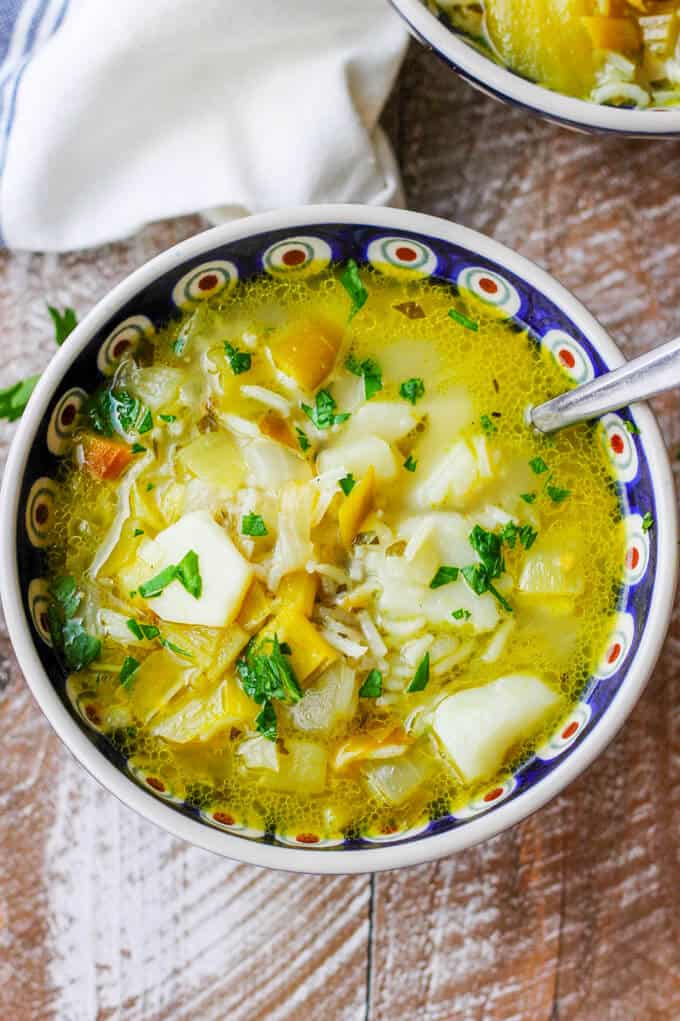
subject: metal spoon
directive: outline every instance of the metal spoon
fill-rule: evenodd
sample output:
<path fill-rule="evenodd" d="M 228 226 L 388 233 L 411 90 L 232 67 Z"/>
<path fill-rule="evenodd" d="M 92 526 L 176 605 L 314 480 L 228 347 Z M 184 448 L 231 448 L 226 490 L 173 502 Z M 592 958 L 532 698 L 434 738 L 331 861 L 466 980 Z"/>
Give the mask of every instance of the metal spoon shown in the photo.
<path fill-rule="evenodd" d="M 590 419 L 680 385 L 680 337 L 630 361 L 621 367 L 529 410 L 530 421 L 540 432 L 551 432 L 574 423 Z"/>

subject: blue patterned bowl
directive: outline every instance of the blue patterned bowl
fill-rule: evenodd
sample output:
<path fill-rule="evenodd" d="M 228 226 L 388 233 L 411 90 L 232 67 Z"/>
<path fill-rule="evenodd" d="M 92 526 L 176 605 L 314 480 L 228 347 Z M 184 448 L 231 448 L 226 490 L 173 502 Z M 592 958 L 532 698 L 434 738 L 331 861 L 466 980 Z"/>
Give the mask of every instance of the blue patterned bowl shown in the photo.
<path fill-rule="evenodd" d="M 86 707 L 69 701 L 64 671 L 51 647 L 45 616 L 47 601 L 44 549 L 53 506 L 54 478 L 61 457 L 68 449 L 77 411 L 85 397 L 113 371 L 119 358 L 175 313 L 257 274 L 315 273 L 333 260 L 375 263 L 379 271 L 434 276 L 473 293 L 524 328 L 580 383 L 622 363 L 622 356 L 600 326 L 572 296 L 543 271 L 501 245 L 467 229 L 422 214 L 351 206 L 326 206 L 265 214 L 207 231 L 158 256 L 114 289 L 81 323 L 48 366 L 24 414 L 10 454 L 1 497 L 1 593 L 10 633 L 22 669 L 40 706 L 64 742 L 95 777 L 125 803 L 173 833 L 210 850 L 255 864 L 311 872 L 336 873 L 388 869 L 435 859 L 495 835 L 539 808 L 589 765 L 619 729 L 641 693 L 659 653 L 669 621 L 674 591 L 676 555 L 676 511 L 669 462 L 655 420 L 644 405 L 602 418 L 600 432 L 618 480 L 622 512 L 628 525 L 628 545 L 618 613 L 608 649 L 574 711 L 547 743 L 507 781 L 479 795 L 461 811 L 433 820 L 419 829 L 330 844 L 313 834 L 254 833 L 226 812 L 203 813 L 176 798 L 158 778 L 141 774 L 108 744 Z M 652 512 L 657 527 L 645 533 L 641 517 Z M 641 434 L 629 433 L 625 423 L 634 420 Z"/>
<path fill-rule="evenodd" d="M 493 98 L 506 102 L 537 114 L 553 123 L 578 131 L 621 135 L 637 138 L 674 138 L 680 135 L 680 109 L 672 108 L 639 110 L 603 105 L 574 98 L 552 91 L 525 78 L 498 63 L 468 42 L 464 35 L 453 30 L 443 16 L 438 17 L 427 8 L 425 0 L 390 0 L 391 4 L 406 22 L 414 36 L 428 48 L 434 50 L 446 63 L 471 84 Z"/>

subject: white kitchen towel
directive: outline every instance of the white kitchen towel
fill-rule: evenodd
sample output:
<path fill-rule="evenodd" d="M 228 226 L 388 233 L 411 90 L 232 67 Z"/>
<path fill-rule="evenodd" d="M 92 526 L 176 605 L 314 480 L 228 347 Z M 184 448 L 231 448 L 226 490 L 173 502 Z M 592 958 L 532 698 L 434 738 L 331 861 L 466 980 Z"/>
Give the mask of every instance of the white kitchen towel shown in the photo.
<path fill-rule="evenodd" d="M 127 236 L 149 221 L 200 211 L 217 220 L 293 204 L 329 202 L 400 203 L 400 178 L 388 145 L 377 123 L 405 50 L 406 34 L 386 0 L 114 0 L 0 0 L 0 240 L 10 248 L 49 251 L 83 248 Z"/>

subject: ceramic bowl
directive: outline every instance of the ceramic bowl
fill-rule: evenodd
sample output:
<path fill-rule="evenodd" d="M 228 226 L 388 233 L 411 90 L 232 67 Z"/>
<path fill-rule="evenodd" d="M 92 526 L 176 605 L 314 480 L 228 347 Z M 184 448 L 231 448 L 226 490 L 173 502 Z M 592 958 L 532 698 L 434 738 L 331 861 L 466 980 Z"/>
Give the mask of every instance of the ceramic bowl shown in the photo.
<path fill-rule="evenodd" d="M 391 4 L 407 23 L 413 35 L 427 47 L 435 51 L 443 60 L 472 85 L 494 98 L 536 113 L 553 123 L 579 131 L 614 134 L 642 138 L 676 138 L 680 133 L 680 108 L 672 109 L 640 110 L 601 105 L 560 94 L 530 81 L 496 62 L 466 41 L 465 37 L 453 30 L 443 16 L 438 17 L 428 9 L 423 0 L 390 0 Z"/>
<path fill-rule="evenodd" d="M 582 382 L 623 363 L 622 355 L 591 315 L 549 275 L 507 248 L 468 229 L 421 214 L 356 206 L 319 206 L 261 215 L 210 230 L 170 249 L 129 276 L 92 310 L 53 358 L 28 404 L 11 449 L 1 497 L 1 592 L 9 630 L 21 666 L 35 697 L 58 734 L 89 772 L 127 805 L 174 834 L 210 850 L 254 864 L 308 872 L 341 873 L 391 869 L 442 857 L 499 833 L 542 806 L 591 763 L 614 736 L 639 697 L 658 656 L 669 621 L 674 591 L 676 552 L 676 514 L 671 474 L 665 448 L 651 412 L 644 405 L 603 417 L 599 430 L 614 470 L 628 534 L 624 581 L 608 648 L 572 713 L 530 761 L 462 809 L 405 833 L 369 834 L 360 840 L 325 842 L 321 834 L 263 833 L 247 829 L 225 809 L 205 813 L 179 799 L 156 777 L 139 772 L 108 743 L 87 704 L 70 703 L 64 670 L 51 648 L 45 618 L 47 602 L 44 550 L 52 509 L 54 479 L 61 457 L 68 452 L 77 412 L 85 398 L 111 374 L 121 356 L 182 308 L 191 307 L 242 280 L 260 274 L 315 273 L 333 260 L 375 264 L 382 272 L 436 277 L 471 292 L 525 329 L 564 367 L 575 382 Z M 645 532 L 641 520 L 650 511 L 656 526 Z M 627 431 L 627 421 L 638 425 L 639 435 Z"/>

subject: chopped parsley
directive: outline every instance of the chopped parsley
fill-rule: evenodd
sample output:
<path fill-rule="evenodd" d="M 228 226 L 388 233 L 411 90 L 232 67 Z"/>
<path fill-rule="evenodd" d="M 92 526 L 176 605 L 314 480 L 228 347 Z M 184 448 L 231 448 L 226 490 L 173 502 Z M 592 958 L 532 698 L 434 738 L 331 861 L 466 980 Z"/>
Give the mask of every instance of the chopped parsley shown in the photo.
<path fill-rule="evenodd" d="M 140 595 L 146 599 L 154 598 L 160 595 L 165 588 L 175 580 L 179 581 L 188 592 L 195 598 L 199 598 L 202 591 L 202 580 L 199 569 L 198 557 L 194 550 L 190 550 L 178 564 L 170 564 L 150 580 L 141 584 L 138 589 Z"/>
<path fill-rule="evenodd" d="M 21 417 L 27 405 L 29 399 L 40 377 L 39 375 L 34 375 L 16 383 L 7 388 L 0 390 L 0 418 L 12 422 Z"/>
<path fill-rule="evenodd" d="M 56 345 L 60 347 L 77 325 L 77 315 L 73 308 L 67 307 L 61 312 L 55 307 L 48 304 L 47 308 L 54 325 L 55 339 Z"/>
<path fill-rule="evenodd" d="M 399 392 L 400 396 L 404 399 L 415 405 L 418 400 L 422 398 L 425 392 L 424 382 L 422 378 L 414 377 L 400 384 Z"/>
<path fill-rule="evenodd" d="M 481 416 L 480 420 L 480 424 L 484 433 L 489 436 L 496 432 L 497 430 L 496 426 L 492 420 L 490 416 L 485 414 Z"/>
<path fill-rule="evenodd" d="M 451 615 L 453 619 L 458 620 L 468 620 L 471 616 L 471 612 L 466 609 L 460 608 L 454 611 L 453 611 Z"/>
<path fill-rule="evenodd" d="M 162 637 L 159 637 L 160 644 L 174 653 L 185 658 L 193 658 L 193 654 L 181 648 L 171 641 Z"/>
<path fill-rule="evenodd" d="M 641 432 L 638 426 L 631 420 L 624 420 L 624 425 L 626 429 L 630 434 L 635 435 L 640 435 Z"/>
<path fill-rule="evenodd" d="M 54 648 L 63 653 L 66 664 L 70 671 L 75 672 L 81 670 L 101 654 L 101 641 L 87 633 L 83 626 L 82 620 L 75 617 L 81 601 L 81 594 L 78 590 L 74 577 L 65 576 L 56 580 L 51 587 L 50 591 L 54 601 L 50 605 L 47 612 L 49 629 Z"/>
<path fill-rule="evenodd" d="M 261 733 L 264 737 L 273 742 L 277 740 L 278 723 L 275 709 L 271 701 L 266 701 L 261 711 L 256 718 L 255 723 L 256 730 Z"/>
<path fill-rule="evenodd" d="M 300 427 L 296 426 L 295 429 L 299 445 L 302 451 L 305 452 L 310 448 L 310 442 L 306 434 Z"/>
<path fill-rule="evenodd" d="M 229 361 L 232 372 L 236 375 L 249 371 L 252 364 L 252 358 L 250 353 L 240 351 L 227 341 L 224 341 L 224 349 Z"/>
<path fill-rule="evenodd" d="M 561 503 L 570 496 L 571 490 L 552 485 L 546 485 L 546 491 L 550 499 L 555 503 Z"/>
<path fill-rule="evenodd" d="M 538 456 L 529 461 L 529 465 L 533 472 L 538 475 L 546 472 L 549 470 L 548 466 L 542 457 Z"/>
<path fill-rule="evenodd" d="M 645 514 L 642 519 L 642 529 L 645 534 L 653 528 L 655 523 L 653 515 L 648 510 Z"/>
<path fill-rule="evenodd" d="M 520 495 L 521 499 L 528 504 L 534 503 L 536 498 L 536 492 L 531 492 L 529 493 L 524 493 Z"/>
<path fill-rule="evenodd" d="M 486 530 L 476 524 L 469 536 L 469 542 L 479 557 L 480 563 L 461 568 L 461 573 L 469 586 L 475 594 L 480 595 L 490 592 L 507 612 L 512 612 L 512 607 L 491 582 L 502 574 L 505 569 L 505 564 L 502 552 L 502 540 L 500 536 Z"/>
<path fill-rule="evenodd" d="M 146 488 L 146 492 L 150 492 L 155 488 L 155 484 L 150 482 L 148 482 Z"/>
<path fill-rule="evenodd" d="M 372 669 L 368 674 L 359 690 L 359 697 L 366 698 L 379 698 L 382 694 L 383 678 L 381 672 L 376 669 Z"/>
<path fill-rule="evenodd" d="M 529 550 L 538 536 L 538 532 L 529 524 L 518 526 L 513 522 L 508 522 L 504 527 L 501 533 L 501 539 L 510 549 L 514 549 L 517 537 L 525 550 Z"/>
<path fill-rule="evenodd" d="M 176 416 L 172 414 L 159 414 L 159 418 L 163 421 L 167 423 L 172 423 L 176 421 Z"/>
<path fill-rule="evenodd" d="M 370 358 L 366 359 L 360 363 L 351 354 L 345 363 L 345 368 L 350 372 L 355 375 L 363 378 L 364 384 L 364 392 L 366 400 L 369 400 L 378 392 L 383 389 L 382 372 L 378 363 Z"/>
<path fill-rule="evenodd" d="M 318 429 L 327 429 L 334 425 L 343 423 L 350 417 L 349 413 L 336 414 L 336 402 L 328 390 L 321 390 L 316 394 L 314 409 L 305 404 L 301 404 L 301 408 L 307 416 Z"/>
<path fill-rule="evenodd" d="M 255 513 L 250 513 L 243 516 L 241 526 L 241 531 L 243 535 L 254 537 L 260 537 L 268 535 L 268 531 L 262 517 Z"/>
<path fill-rule="evenodd" d="M 449 309 L 448 314 L 450 318 L 469 330 L 477 332 L 480 325 L 455 309 Z"/>
<path fill-rule="evenodd" d="M 339 486 L 342 490 L 346 497 L 348 496 L 356 485 L 356 481 L 352 473 L 350 473 L 339 480 Z"/>
<path fill-rule="evenodd" d="M 198 556 L 195 551 L 189 550 L 176 567 L 176 574 L 177 578 L 190 595 L 197 599 L 200 598 L 202 591 L 202 580 L 199 568 Z"/>
<path fill-rule="evenodd" d="M 416 672 L 412 680 L 407 689 L 408 694 L 422 691 L 426 688 L 430 678 L 430 659 L 429 652 L 424 655 L 417 668 Z"/>
<path fill-rule="evenodd" d="M 436 589 L 452 582 L 456 581 L 460 572 L 458 567 L 450 566 L 441 566 L 434 575 L 429 585 L 430 589 Z"/>
<path fill-rule="evenodd" d="M 102 388 L 95 392 L 85 404 L 84 410 L 92 430 L 110 438 L 115 432 L 125 435 L 136 432 L 142 434 L 151 430 L 153 426 L 151 411 L 125 389 Z"/>
<path fill-rule="evenodd" d="M 134 682 L 134 678 L 141 664 L 135 657 L 127 656 L 122 665 L 119 676 L 119 681 L 121 686 L 128 691 L 132 688 Z"/>
<path fill-rule="evenodd" d="M 141 624 L 137 621 L 133 619 L 129 619 L 126 623 L 128 628 L 137 640 L 152 640 L 159 637 L 160 633 L 159 629 L 154 625 Z"/>
<path fill-rule="evenodd" d="M 145 452 L 147 448 L 141 444 L 136 442 L 132 445 L 131 450 L 133 454 L 137 454 Z"/>
<path fill-rule="evenodd" d="M 248 645 L 244 654 L 237 662 L 236 667 L 244 692 L 256 703 L 264 707 L 256 721 L 257 729 L 271 741 L 275 741 L 277 736 L 277 720 L 273 703 L 274 699 L 295 703 L 302 699 L 302 692 L 292 667 L 285 654 L 291 652 L 287 645 L 279 643 L 277 637 L 273 636 L 258 640 L 252 639 Z"/>
<path fill-rule="evenodd" d="M 519 535 L 520 541 L 524 549 L 528 551 L 534 543 L 539 533 L 529 524 L 525 524 L 519 528 Z"/>
<path fill-rule="evenodd" d="M 145 534 L 144 530 L 139 528 L 135 528 L 133 533 L 133 537 L 137 537 Z"/>
<path fill-rule="evenodd" d="M 412 454 L 410 454 L 404 462 L 403 466 L 406 470 L 412 473 L 416 471 L 417 464 L 417 460 L 413 458 Z"/>
<path fill-rule="evenodd" d="M 350 323 L 354 317 L 364 306 L 368 298 L 368 292 L 360 276 L 358 265 L 354 259 L 349 259 L 343 271 L 340 276 L 340 282 L 348 294 L 351 300 L 351 308 L 349 318 Z"/>

